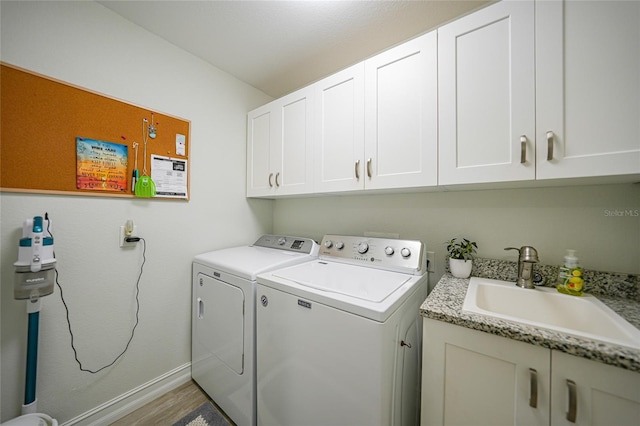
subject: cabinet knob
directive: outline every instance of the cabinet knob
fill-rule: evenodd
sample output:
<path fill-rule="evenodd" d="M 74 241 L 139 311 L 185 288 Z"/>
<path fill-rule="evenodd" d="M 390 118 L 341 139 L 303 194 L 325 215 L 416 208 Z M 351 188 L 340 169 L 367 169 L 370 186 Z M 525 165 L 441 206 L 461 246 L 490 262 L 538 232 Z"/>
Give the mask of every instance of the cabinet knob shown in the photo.
<path fill-rule="evenodd" d="M 359 177 L 359 172 L 360 160 L 357 160 L 355 163 L 355 174 L 356 180 L 359 180 L 360 176 Z"/>
<path fill-rule="evenodd" d="M 270 173 L 268 179 L 268 183 L 270 188 L 274 187 L 273 186 L 272 181 L 273 173 Z"/>
<path fill-rule="evenodd" d="M 367 175 L 370 179 L 372 177 L 371 168 L 371 164 L 372 160 L 373 159 L 369 158 L 367 160 Z"/>
<path fill-rule="evenodd" d="M 276 187 L 279 187 L 280 185 L 278 180 L 280 173 L 278 173 L 280 172 L 276 173 L 275 177 L 275 181 Z"/>

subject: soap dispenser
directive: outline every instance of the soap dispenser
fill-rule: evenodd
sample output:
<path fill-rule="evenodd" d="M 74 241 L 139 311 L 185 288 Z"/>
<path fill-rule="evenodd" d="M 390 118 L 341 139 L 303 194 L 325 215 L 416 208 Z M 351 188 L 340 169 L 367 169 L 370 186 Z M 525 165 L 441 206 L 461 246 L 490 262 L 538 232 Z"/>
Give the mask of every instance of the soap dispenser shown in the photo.
<path fill-rule="evenodd" d="M 557 284 L 556 289 L 562 293 L 577 296 L 582 296 L 584 289 L 584 280 L 583 271 L 581 267 L 575 250 L 569 249 L 564 258 L 564 264 L 559 269 Z"/>

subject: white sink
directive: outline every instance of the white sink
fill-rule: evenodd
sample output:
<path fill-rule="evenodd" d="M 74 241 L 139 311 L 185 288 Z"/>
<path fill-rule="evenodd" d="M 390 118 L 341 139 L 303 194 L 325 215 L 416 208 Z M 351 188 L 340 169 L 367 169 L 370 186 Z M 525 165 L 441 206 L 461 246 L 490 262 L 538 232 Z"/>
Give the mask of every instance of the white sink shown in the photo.
<path fill-rule="evenodd" d="M 617 314 L 594 296 L 586 294 L 580 297 L 566 295 L 557 292 L 555 288 L 541 287 L 534 289 L 523 289 L 511 282 L 472 277 L 464 300 L 463 311 L 498 318 L 532 326 L 560 332 L 584 338 L 640 349 L 640 331 Z"/>

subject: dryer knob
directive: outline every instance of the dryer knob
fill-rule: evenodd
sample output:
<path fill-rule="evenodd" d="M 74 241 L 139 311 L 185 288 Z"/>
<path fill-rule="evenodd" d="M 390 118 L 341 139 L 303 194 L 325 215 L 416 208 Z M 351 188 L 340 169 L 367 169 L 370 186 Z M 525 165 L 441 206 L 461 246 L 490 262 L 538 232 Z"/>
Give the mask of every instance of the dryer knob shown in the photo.
<path fill-rule="evenodd" d="M 324 245 L 325 245 L 326 248 L 331 248 L 333 246 L 333 242 L 331 240 L 327 240 Z"/>
<path fill-rule="evenodd" d="M 408 248 L 404 248 L 401 250 L 401 254 L 403 258 L 407 258 L 411 256 L 411 252 Z"/>
<path fill-rule="evenodd" d="M 385 249 L 385 253 L 390 256 L 394 254 L 395 252 L 393 248 L 394 247 L 388 246 Z"/>
<path fill-rule="evenodd" d="M 280 237 L 278 241 L 278 244 L 282 246 L 283 245 L 285 244 L 287 240 L 286 239 L 285 237 Z"/>
<path fill-rule="evenodd" d="M 358 245 L 358 249 L 357 249 L 360 254 L 364 254 L 368 251 L 369 247 L 368 243 L 364 242 L 363 242 Z"/>
<path fill-rule="evenodd" d="M 344 243 L 341 241 L 337 241 L 339 242 L 336 242 L 335 246 L 338 250 L 342 250 L 344 247 Z"/>

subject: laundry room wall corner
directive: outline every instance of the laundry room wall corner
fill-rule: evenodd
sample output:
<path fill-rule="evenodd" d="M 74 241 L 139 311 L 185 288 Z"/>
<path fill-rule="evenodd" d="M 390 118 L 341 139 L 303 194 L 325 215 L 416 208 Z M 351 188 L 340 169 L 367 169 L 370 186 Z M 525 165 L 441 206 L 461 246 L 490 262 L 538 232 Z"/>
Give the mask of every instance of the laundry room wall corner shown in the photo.
<path fill-rule="evenodd" d="M 257 236 L 272 232 L 272 203 L 264 200 L 248 203 L 245 197 L 246 112 L 269 101 L 270 97 L 124 19 L 96 2 L 0 2 L 0 61 L 133 104 L 186 119 L 191 122 L 191 201 L 178 201 L 13 193 L 0 193 L 1 315 L 1 404 L 0 423 L 20 415 L 23 394 L 26 341 L 26 302 L 14 300 L 11 286 L 22 222 L 27 218 L 48 212 L 54 224 L 55 248 L 59 278 L 69 310 L 78 356 L 86 368 L 96 369 L 112 361 L 124 350 L 135 320 L 136 282 L 143 258 L 143 244 L 124 250 L 118 244 L 119 227 L 131 218 L 146 243 L 146 261 L 140 283 L 139 323 L 132 341 L 123 358 L 97 374 L 79 371 L 70 343 L 70 336 L 58 287 L 44 300 L 41 315 L 37 393 L 38 409 L 65 423 L 91 412 L 94 420 L 107 405 L 131 395 L 131 409 L 144 392 L 133 392 L 190 363 L 191 323 L 191 262 L 197 253 L 253 242 Z M 47 128 L 42 128 L 43 141 L 47 139 Z"/>

